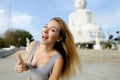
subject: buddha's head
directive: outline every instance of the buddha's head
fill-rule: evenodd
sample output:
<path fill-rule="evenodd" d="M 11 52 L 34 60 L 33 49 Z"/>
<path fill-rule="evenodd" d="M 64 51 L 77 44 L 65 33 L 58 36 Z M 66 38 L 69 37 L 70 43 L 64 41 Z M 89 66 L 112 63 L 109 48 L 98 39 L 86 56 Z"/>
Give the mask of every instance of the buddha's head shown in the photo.
<path fill-rule="evenodd" d="M 85 9 L 86 7 L 86 0 L 74 0 L 74 3 L 75 9 Z"/>

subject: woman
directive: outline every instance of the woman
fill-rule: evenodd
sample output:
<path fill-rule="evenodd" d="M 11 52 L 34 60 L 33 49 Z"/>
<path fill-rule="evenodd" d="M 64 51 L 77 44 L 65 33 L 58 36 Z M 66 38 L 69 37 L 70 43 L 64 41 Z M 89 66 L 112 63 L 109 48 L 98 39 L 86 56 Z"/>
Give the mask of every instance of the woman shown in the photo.
<path fill-rule="evenodd" d="M 80 63 L 76 50 L 73 39 L 73 37 L 68 27 L 64 21 L 60 18 L 58 17 L 56 17 L 52 19 L 46 24 L 44 26 L 41 33 L 41 39 L 39 43 L 39 41 L 35 41 L 31 42 L 31 43 L 28 49 L 28 53 L 27 57 L 24 61 L 19 53 L 18 58 L 19 59 L 17 64 L 16 65 L 16 72 L 20 73 L 21 72 L 29 70 L 32 72 L 32 77 L 31 75 L 32 80 L 59 80 L 59 78 L 64 79 L 64 77 L 67 77 L 69 80 L 71 75 L 72 77 L 75 73 L 75 67 L 77 64 L 80 69 Z"/>

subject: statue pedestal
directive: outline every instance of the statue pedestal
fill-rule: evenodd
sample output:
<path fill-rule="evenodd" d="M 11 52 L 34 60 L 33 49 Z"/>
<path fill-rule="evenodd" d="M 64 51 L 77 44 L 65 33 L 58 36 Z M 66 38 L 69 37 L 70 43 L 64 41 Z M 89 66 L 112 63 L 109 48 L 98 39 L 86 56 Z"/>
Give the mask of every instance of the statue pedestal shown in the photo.
<path fill-rule="evenodd" d="M 99 44 L 95 45 L 94 44 L 94 49 L 98 50 L 101 49 L 101 45 Z"/>

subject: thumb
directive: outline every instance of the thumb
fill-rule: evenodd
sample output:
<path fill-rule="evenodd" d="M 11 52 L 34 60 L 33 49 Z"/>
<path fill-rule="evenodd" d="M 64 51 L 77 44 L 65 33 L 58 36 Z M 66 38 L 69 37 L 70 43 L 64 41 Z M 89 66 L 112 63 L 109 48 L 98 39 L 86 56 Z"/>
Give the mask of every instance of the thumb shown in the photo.
<path fill-rule="evenodd" d="M 18 53 L 18 64 L 23 64 L 24 62 L 22 58 L 20 53 Z"/>

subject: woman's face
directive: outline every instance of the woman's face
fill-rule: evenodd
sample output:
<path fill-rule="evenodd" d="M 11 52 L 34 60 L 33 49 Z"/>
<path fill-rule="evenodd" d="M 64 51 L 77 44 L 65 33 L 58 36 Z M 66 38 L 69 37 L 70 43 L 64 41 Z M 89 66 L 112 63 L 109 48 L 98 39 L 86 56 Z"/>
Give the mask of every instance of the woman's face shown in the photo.
<path fill-rule="evenodd" d="M 41 43 L 48 44 L 54 44 L 55 42 L 60 40 L 60 36 L 59 35 L 61 28 L 59 24 L 54 20 L 49 21 L 47 24 L 44 25 L 44 26 L 41 33 Z"/>

